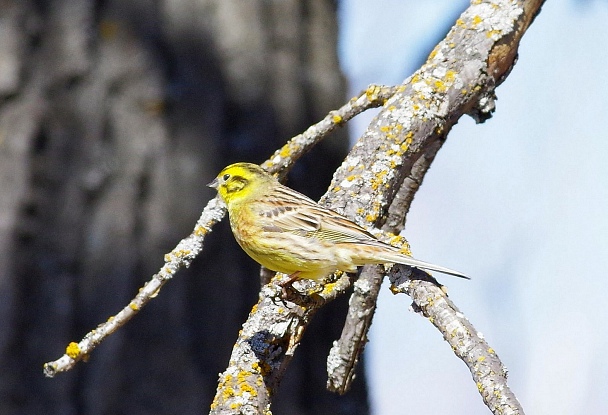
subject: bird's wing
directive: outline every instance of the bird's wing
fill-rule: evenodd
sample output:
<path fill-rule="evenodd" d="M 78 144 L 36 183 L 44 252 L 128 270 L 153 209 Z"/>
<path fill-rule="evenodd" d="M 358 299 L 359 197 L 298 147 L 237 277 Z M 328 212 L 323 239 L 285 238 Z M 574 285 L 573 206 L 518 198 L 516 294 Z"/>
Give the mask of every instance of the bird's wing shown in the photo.
<path fill-rule="evenodd" d="M 330 210 L 323 208 L 324 213 L 320 215 L 320 220 L 321 224 L 318 237 L 322 239 L 327 239 L 333 242 L 344 243 L 369 243 L 373 244 L 380 243 L 377 239 L 362 227 L 351 221 L 339 214 Z"/>
<path fill-rule="evenodd" d="M 369 243 L 374 244 L 380 242 L 363 228 L 339 214 L 321 206 L 307 197 L 289 188 L 282 186 L 268 196 L 268 200 L 274 207 L 260 214 L 270 219 L 271 224 L 265 227 L 266 231 L 289 232 L 308 237 L 338 243 Z"/>

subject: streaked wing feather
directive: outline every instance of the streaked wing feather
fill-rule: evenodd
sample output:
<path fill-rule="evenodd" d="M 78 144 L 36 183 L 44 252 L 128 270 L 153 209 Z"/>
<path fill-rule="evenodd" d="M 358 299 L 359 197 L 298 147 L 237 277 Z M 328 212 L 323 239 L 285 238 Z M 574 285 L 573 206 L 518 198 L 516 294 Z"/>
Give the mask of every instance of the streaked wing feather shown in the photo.
<path fill-rule="evenodd" d="M 284 209 L 273 211 L 272 226 L 273 230 L 280 229 L 285 232 L 290 232 L 304 236 L 312 237 L 331 242 L 344 243 L 368 243 L 375 245 L 381 243 L 363 228 L 339 214 L 321 206 L 307 197 L 289 188 L 281 186 L 270 196 L 270 200 L 275 199 L 275 204 L 282 206 Z"/>

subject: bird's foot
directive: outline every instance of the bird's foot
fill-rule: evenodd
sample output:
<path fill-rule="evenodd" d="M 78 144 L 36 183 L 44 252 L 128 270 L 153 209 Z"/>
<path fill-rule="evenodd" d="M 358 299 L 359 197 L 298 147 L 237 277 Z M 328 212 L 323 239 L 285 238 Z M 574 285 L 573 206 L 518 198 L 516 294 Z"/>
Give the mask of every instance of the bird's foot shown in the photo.
<path fill-rule="evenodd" d="M 293 286 L 293 282 L 295 282 L 298 278 L 301 272 L 297 271 L 289 275 L 287 280 L 281 281 L 278 284 L 279 287 L 281 287 L 281 296 L 283 299 L 287 299 L 290 295 L 289 291 L 288 290 L 292 292 L 296 291 Z"/>

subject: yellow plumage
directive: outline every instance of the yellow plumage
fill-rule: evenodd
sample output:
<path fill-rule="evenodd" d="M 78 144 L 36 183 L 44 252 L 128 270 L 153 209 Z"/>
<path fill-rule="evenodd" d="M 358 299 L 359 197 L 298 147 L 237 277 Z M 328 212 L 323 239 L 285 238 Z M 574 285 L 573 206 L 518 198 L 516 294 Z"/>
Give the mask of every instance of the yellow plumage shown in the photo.
<path fill-rule="evenodd" d="M 267 173 L 259 166 L 248 163 L 235 163 L 223 169 L 209 186 L 215 188 L 227 206 L 232 230 L 236 240 L 249 256 L 268 269 L 292 275 L 292 279 L 307 279 L 318 280 L 338 270 L 354 273 L 358 266 L 369 264 L 398 263 L 466 278 L 462 273 L 418 260 L 401 253 L 397 249 L 378 240 L 363 228 L 339 214 L 321 206 L 306 196 L 280 184 L 277 179 Z"/>

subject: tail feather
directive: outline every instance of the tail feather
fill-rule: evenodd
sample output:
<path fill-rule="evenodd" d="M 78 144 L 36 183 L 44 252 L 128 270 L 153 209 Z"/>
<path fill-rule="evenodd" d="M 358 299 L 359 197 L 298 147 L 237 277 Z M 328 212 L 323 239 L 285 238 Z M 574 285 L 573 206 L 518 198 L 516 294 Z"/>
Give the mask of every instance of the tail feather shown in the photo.
<path fill-rule="evenodd" d="M 419 268 L 426 270 L 439 272 L 466 279 L 470 279 L 471 278 L 459 272 L 448 268 L 423 261 L 404 255 L 405 254 L 394 252 L 396 253 L 389 253 L 382 259 L 388 262 L 397 263 Z"/>

